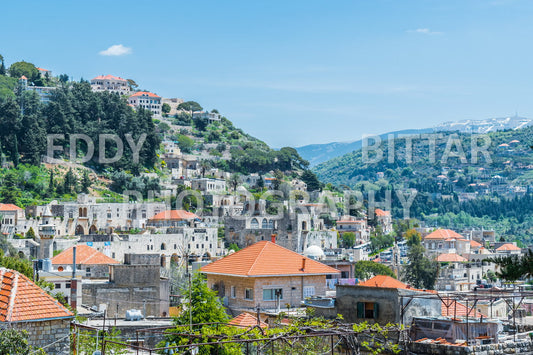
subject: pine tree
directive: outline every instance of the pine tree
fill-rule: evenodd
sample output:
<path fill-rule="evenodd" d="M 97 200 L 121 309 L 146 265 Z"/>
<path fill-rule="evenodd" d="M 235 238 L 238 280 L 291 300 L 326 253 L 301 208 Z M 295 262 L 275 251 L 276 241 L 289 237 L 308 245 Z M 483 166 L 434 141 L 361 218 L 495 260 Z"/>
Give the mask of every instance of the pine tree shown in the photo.
<path fill-rule="evenodd" d="M 14 148 L 13 146 L 12 156 L 12 160 L 15 167 L 17 167 L 19 163 L 19 156 L 18 145 L 18 141 L 16 136 L 13 136 Z"/>

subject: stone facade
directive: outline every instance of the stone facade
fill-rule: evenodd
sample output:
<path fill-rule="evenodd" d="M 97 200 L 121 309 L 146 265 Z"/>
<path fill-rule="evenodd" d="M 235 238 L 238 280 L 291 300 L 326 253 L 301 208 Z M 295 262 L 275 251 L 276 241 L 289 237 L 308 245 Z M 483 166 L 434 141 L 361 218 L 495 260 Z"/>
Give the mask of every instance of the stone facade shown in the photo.
<path fill-rule="evenodd" d="M 61 319 L 30 322 L 19 322 L 10 324 L 16 329 L 24 329 L 28 331 L 30 345 L 37 348 L 43 348 L 47 354 L 62 355 L 68 355 L 70 352 L 70 324 L 71 318 L 66 319 Z"/>
<path fill-rule="evenodd" d="M 208 287 L 217 290 L 219 297 L 222 297 L 225 305 L 232 309 L 254 309 L 259 304 L 266 309 L 276 309 L 277 305 L 277 299 L 264 298 L 264 290 L 277 289 L 282 289 L 282 296 L 280 300 L 280 306 L 281 310 L 286 309 L 286 304 L 290 304 L 291 308 L 301 306 L 301 302 L 307 297 L 318 295 L 324 296 L 326 289 L 326 275 L 288 276 L 264 277 L 240 277 L 225 275 L 216 275 L 208 274 L 207 279 Z M 246 289 L 252 290 L 248 294 L 247 298 Z"/>

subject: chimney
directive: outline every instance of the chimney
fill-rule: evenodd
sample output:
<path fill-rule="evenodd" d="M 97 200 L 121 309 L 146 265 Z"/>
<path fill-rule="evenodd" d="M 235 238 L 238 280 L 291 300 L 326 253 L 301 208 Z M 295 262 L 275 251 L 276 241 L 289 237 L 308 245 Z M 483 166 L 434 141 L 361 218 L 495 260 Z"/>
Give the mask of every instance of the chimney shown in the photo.
<path fill-rule="evenodd" d="M 305 271 L 305 265 L 306 261 L 305 257 L 303 258 L 302 259 L 302 266 L 301 271 Z"/>
<path fill-rule="evenodd" d="M 276 234 L 271 234 L 271 242 L 275 244 L 276 244 Z"/>

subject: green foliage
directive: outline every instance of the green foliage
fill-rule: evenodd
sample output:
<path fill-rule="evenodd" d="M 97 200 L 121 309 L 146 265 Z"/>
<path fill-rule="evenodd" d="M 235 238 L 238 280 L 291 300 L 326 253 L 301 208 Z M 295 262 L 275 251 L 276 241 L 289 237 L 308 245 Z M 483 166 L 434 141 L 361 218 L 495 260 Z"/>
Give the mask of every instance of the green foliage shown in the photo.
<path fill-rule="evenodd" d="M 234 250 L 236 252 L 240 250 L 240 249 L 236 243 L 230 243 L 228 247 L 229 250 Z"/>
<path fill-rule="evenodd" d="M 433 289 L 438 275 L 438 263 L 430 260 L 424 255 L 425 250 L 421 243 L 421 235 L 414 230 L 410 230 L 406 234 L 407 243 L 409 247 L 407 255 L 410 263 L 404 266 L 404 279 L 418 289 Z"/>
<path fill-rule="evenodd" d="M 6 329 L 4 330 L 0 330 L 0 354 L 11 355 L 25 355 L 30 354 L 32 348 L 29 344 L 28 339 L 28 334 L 27 330 Z"/>
<path fill-rule="evenodd" d="M 304 171 L 301 176 L 301 180 L 307 184 L 307 190 L 310 191 L 316 191 L 321 189 L 322 185 L 315 174 L 310 170 L 304 170 Z"/>
<path fill-rule="evenodd" d="M 356 237 L 355 233 L 351 232 L 346 232 L 341 235 L 341 239 L 342 245 L 344 248 L 351 248 L 355 245 Z"/>
<path fill-rule="evenodd" d="M 76 346 L 75 341 L 79 343 L 79 355 L 91 355 L 95 350 L 100 350 L 103 339 L 111 341 L 122 342 L 124 341 L 121 336 L 121 331 L 116 328 L 112 328 L 109 332 L 104 334 L 104 332 L 100 330 L 95 332 L 86 330 L 80 331 L 79 334 L 72 333 L 71 336 L 73 346 Z M 106 343 L 106 353 L 115 354 L 127 354 L 129 353 L 126 346 L 112 343 Z"/>
<path fill-rule="evenodd" d="M 0 74 L 0 98 L 4 98 L 8 97 L 15 98 L 14 91 L 18 81 L 16 78 L 13 78 L 6 76 Z"/>
<path fill-rule="evenodd" d="M 499 270 L 496 274 L 497 277 L 511 282 L 514 282 L 522 278 L 529 278 L 533 277 L 533 250 L 528 249 L 526 253 L 522 255 L 510 255 L 506 256 L 494 257 L 487 260 L 499 266 Z"/>
<path fill-rule="evenodd" d="M 10 67 L 8 71 L 10 76 L 17 79 L 24 75 L 30 82 L 37 80 L 40 74 L 38 70 L 34 64 L 23 61 L 13 63 Z"/>
<path fill-rule="evenodd" d="M 190 153 L 194 144 L 194 140 L 187 136 L 182 134 L 181 133 L 178 137 L 178 146 L 182 152 L 186 153 Z"/>
<path fill-rule="evenodd" d="M 391 235 L 387 235 L 377 234 L 377 235 L 370 237 L 371 247 L 372 252 L 377 252 L 386 248 L 390 247 L 394 245 L 395 238 Z"/>
<path fill-rule="evenodd" d="M 201 105 L 194 101 L 187 101 L 180 104 L 179 103 L 178 110 L 191 111 L 202 111 L 202 109 L 203 109 Z"/>
<path fill-rule="evenodd" d="M 396 276 L 390 267 L 373 261 L 367 260 L 361 260 L 356 263 L 354 267 L 354 276 L 359 279 L 368 279 L 374 276 L 380 275 L 384 275 L 396 278 Z"/>
<path fill-rule="evenodd" d="M 138 177 L 123 171 L 119 171 L 111 174 L 110 177 L 113 181 L 110 186 L 111 190 L 118 193 L 123 193 L 126 191 L 134 191 L 138 192 L 142 194 L 143 198 L 149 198 L 148 193 L 151 191 L 156 192 L 160 192 L 160 182 L 158 178 L 151 178 L 146 176 Z M 130 196 L 131 199 L 134 200 L 136 196 Z"/>
<path fill-rule="evenodd" d="M 162 107 L 162 111 L 165 115 L 166 114 L 170 113 L 171 109 L 170 105 L 167 103 L 163 103 Z"/>

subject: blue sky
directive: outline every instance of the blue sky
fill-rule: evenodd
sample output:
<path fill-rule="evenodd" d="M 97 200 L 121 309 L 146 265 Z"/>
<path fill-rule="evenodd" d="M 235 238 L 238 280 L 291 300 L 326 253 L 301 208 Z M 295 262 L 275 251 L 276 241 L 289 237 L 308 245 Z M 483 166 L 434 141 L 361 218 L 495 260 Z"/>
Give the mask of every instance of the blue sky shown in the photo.
<path fill-rule="evenodd" d="M 522 116 L 533 117 L 533 45 L 533 2 L 526 0 L 395 1 L 340 1 L 103 1 L 9 1 L 2 5 L 4 35 L 0 41 L 0 52 L 9 64 L 19 60 L 30 61 L 57 74 L 66 73 L 78 80 L 82 77 L 88 79 L 100 74 L 112 74 L 134 79 L 141 87 L 165 97 L 178 97 L 197 101 L 208 109 L 216 108 L 242 129 L 276 147 L 361 139 L 362 134 L 381 133 L 401 129 L 429 127 L 444 121 L 508 116 L 517 111 Z M 106 56 L 98 54 L 114 45 L 121 45 L 131 50 L 129 54 Z"/>

